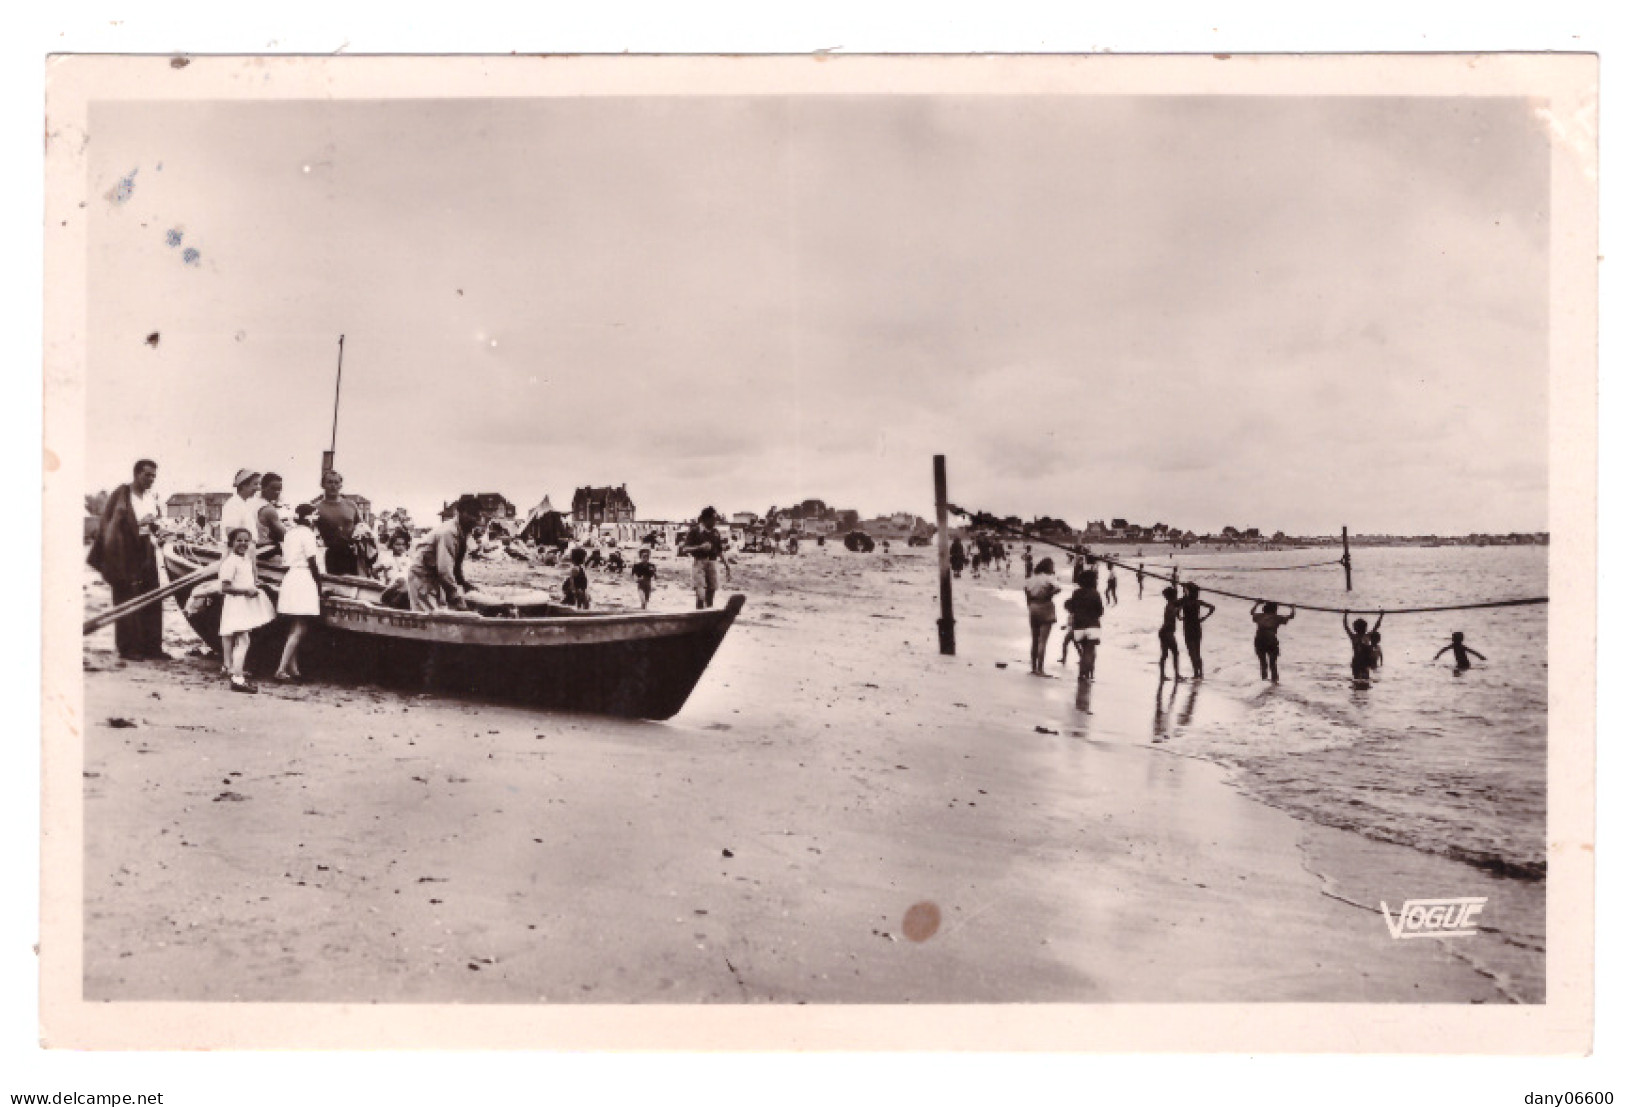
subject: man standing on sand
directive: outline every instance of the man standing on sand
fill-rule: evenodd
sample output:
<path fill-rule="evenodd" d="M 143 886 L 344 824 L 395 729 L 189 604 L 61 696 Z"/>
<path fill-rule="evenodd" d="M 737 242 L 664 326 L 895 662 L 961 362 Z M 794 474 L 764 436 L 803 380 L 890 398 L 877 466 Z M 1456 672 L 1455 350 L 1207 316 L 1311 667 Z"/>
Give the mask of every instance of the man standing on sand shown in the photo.
<path fill-rule="evenodd" d="M 361 513 L 354 503 L 338 495 L 343 483 L 342 475 L 335 470 L 329 470 L 322 476 L 323 496 L 316 506 L 315 525 L 325 547 L 326 572 L 331 575 L 363 576 L 354 538 L 357 525 L 361 523 Z"/>
<path fill-rule="evenodd" d="M 131 483 L 120 485 L 108 498 L 101 517 L 99 529 L 86 559 L 90 565 L 99 571 L 111 589 L 115 606 L 158 588 L 159 576 L 153 536 L 159 517 L 158 497 L 153 490 L 157 472 L 157 462 L 144 458 L 135 464 Z M 160 602 L 151 604 L 115 622 L 115 638 L 119 655 L 126 660 L 169 660 L 162 648 L 162 608 Z"/>
<path fill-rule="evenodd" d="M 467 610 L 466 595 L 470 588 L 463 574 L 463 564 L 467 551 L 469 535 L 480 519 L 480 507 L 476 496 L 466 494 L 459 497 L 453 518 L 442 523 L 433 530 L 428 540 L 418 548 L 406 576 L 407 589 L 412 611 L 431 611 L 447 606 L 455 610 Z"/>
<path fill-rule="evenodd" d="M 722 539 L 715 525 L 717 514 L 714 508 L 708 506 L 701 511 L 697 523 L 684 538 L 678 553 L 692 557 L 692 579 L 696 597 L 696 608 L 703 609 L 712 607 L 718 586 L 716 566 L 720 560 L 730 581 L 731 569 L 723 553 Z"/>
<path fill-rule="evenodd" d="M 275 473 L 266 473 L 261 481 L 260 502 L 256 515 L 256 543 L 260 546 L 273 543 L 276 548 L 263 559 L 280 561 L 280 547 L 287 530 L 282 518 L 282 508 L 280 497 L 283 486 L 283 479 Z"/>

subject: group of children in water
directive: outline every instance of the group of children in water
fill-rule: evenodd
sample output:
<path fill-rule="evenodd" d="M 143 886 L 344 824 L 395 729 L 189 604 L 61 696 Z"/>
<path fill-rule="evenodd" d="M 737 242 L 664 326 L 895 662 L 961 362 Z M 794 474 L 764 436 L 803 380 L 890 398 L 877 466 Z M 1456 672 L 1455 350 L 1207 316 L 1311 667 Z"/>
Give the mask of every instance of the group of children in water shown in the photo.
<path fill-rule="evenodd" d="M 1108 583 L 1104 599 L 1098 589 L 1097 558 L 1086 553 L 1075 558 L 1073 573 L 1074 593 L 1064 603 L 1068 616 L 1062 639 L 1060 663 L 1065 666 L 1069 649 L 1077 649 L 1080 680 L 1093 680 L 1095 652 L 1105 605 L 1116 602 L 1116 566 L 1107 561 Z M 1202 652 L 1203 624 L 1217 608 L 1202 597 L 1200 585 L 1175 581 L 1161 591 L 1165 602 L 1159 632 L 1159 681 L 1167 681 L 1167 664 L 1171 660 L 1175 682 L 1186 679 L 1181 672 L 1179 638 L 1183 638 L 1193 680 L 1204 679 Z M 1057 619 L 1053 600 L 1063 589 L 1054 581 L 1055 563 L 1047 557 L 1032 565 L 1030 545 L 1022 559 L 1030 567 L 1025 586 L 1032 635 L 1031 672 L 1043 677 L 1048 640 Z M 1250 613 L 1254 626 L 1254 648 L 1262 680 L 1279 683 L 1280 628 L 1297 616 L 1295 607 L 1261 600 L 1255 602 Z M 1373 625 L 1343 612 L 1343 627 L 1352 647 L 1351 672 L 1355 682 L 1367 682 L 1383 662 L 1381 627 L 1383 612 Z M 1455 632 L 1450 643 L 1438 651 L 1433 660 L 1450 651 L 1458 674 L 1471 668 L 1470 655 L 1484 661 L 1485 656 L 1465 644 L 1463 632 Z M 1143 598 L 1144 569 L 1141 564 L 1134 572 Z"/>

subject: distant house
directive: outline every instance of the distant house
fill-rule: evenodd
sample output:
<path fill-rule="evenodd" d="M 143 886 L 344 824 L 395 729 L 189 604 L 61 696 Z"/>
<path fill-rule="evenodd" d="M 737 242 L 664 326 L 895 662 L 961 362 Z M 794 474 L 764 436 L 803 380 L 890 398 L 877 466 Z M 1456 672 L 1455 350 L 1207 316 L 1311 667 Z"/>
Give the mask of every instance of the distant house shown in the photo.
<path fill-rule="evenodd" d="M 1167 540 L 1170 536 L 1170 529 L 1166 523 L 1157 522 L 1150 530 L 1150 535 L 1153 540 L 1160 541 Z"/>
<path fill-rule="evenodd" d="M 1107 537 L 1109 533 L 1104 520 L 1091 520 L 1087 524 L 1083 533 L 1085 538 L 1097 540 Z"/>
<path fill-rule="evenodd" d="M 627 493 L 626 485 L 597 487 L 589 486 L 576 489 L 572 502 L 572 522 L 593 524 L 606 523 L 630 523 L 635 521 L 635 505 Z"/>
<path fill-rule="evenodd" d="M 1125 519 L 1119 518 L 1114 518 L 1111 523 L 1111 530 L 1115 533 L 1121 533 L 1126 531 L 1129 525 Z"/>
<path fill-rule="evenodd" d="M 755 526 L 760 520 L 760 516 L 753 512 L 746 511 L 734 513 L 730 518 L 730 521 L 733 526 L 740 527 L 748 527 Z"/>
<path fill-rule="evenodd" d="M 205 516 L 209 524 L 217 524 L 221 517 L 224 503 L 233 496 L 233 492 L 189 492 L 171 494 L 166 501 L 166 513 L 169 518 L 194 519 L 201 513 Z"/>
<path fill-rule="evenodd" d="M 498 519 L 511 519 L 517 516 L 517 507 L 501 494 L 493 492 L 483 492 L 477 494 L 482 514 L 489 518 Z"/>

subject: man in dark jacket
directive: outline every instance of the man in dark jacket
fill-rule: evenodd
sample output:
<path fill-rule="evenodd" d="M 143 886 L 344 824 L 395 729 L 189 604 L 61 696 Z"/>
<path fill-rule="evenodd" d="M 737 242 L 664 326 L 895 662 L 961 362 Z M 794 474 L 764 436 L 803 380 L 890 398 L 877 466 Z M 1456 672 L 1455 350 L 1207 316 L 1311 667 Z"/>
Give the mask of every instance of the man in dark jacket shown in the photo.
<path fill-rule="evenodd" d="M 121 485 L 109 496 L 102 514 L 99 529 L 86 561 L 99 572 L 110 587 L 115 606 L 158 588 L 160 582 L 153 538 L 158 518 L 158 504 L 152 489 L 156 479 L 157 464 L 145 458 L 135 464 L 132 482 Z M 162 601 L 151 604 L 118 620 L 114 627 L 118 652 L 125 660 L 168 660 L 162 648 Z"/>

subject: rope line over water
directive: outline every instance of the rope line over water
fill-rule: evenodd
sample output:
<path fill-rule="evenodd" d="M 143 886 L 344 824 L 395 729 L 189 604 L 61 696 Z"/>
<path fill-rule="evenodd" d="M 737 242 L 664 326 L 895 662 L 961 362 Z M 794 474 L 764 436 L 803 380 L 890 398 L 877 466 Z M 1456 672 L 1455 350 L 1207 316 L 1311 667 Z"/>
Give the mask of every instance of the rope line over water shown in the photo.
<path fill-rule="evenodd" d="M 1548 603 L 1550 598 L 1544 596 L 1497 600 L 1460 604 L 1403 608 L 1372 608 L 1330 607 L 1248 595 L 1200 584 L 1202 595 L 1216 595 L 1252 603 L 1272 602 L 1282 607 L 1339 615 L 1360 614 L 1404 615 L 1536 605 Z M 972 526 L 995 530 L 1007 535 L 1076 555 L 1083 556 L 1170 583 L 1193 583 L 1190 578 L 1180 581 L 1176 568 L 1174 575 L 1165 575 L 1110 556 L 1092 552 L 1086 545 L 1068 546 L 1021 529 L 1011 528 L 999 518 L 984 512 L 973 513 L 949 503 L 949 510 L 969 521 Z M 1305 568 L 1318 566 L 1288 566 L 1268 568 Z M 1323 564 L 1342 565 L 1342 559 L 1337 560 Z M 1234 571 L 1214 568 L 1209 571 Z"/>

